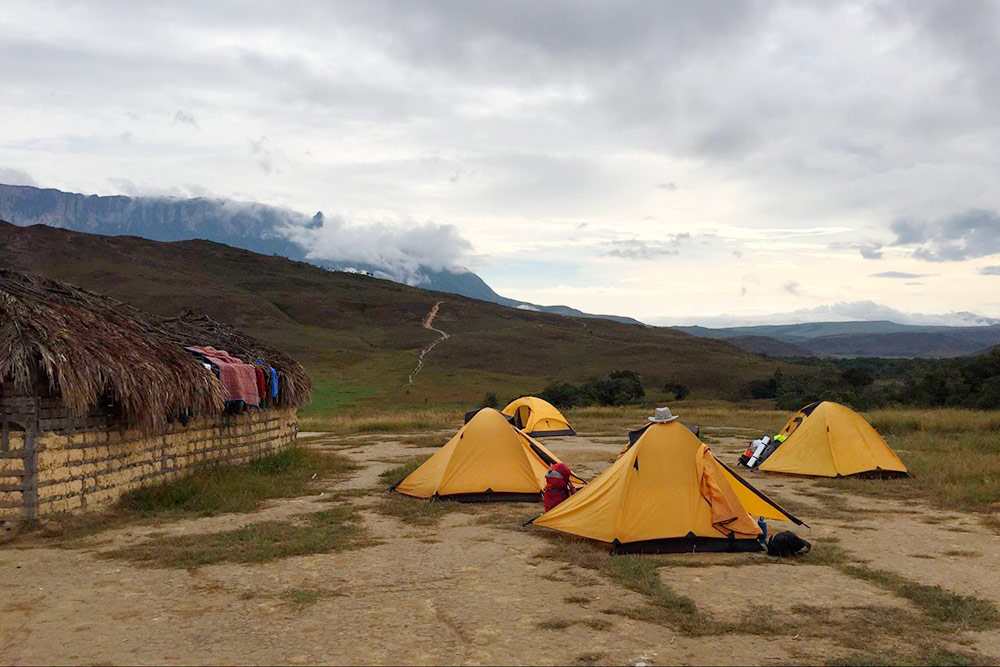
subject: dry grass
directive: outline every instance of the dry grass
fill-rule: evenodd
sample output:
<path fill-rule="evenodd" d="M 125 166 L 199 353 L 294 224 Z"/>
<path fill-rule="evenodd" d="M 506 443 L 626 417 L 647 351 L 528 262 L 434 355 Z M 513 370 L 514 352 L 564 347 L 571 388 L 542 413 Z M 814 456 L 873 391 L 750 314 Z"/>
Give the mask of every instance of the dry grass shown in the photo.
<path fill-rule="evenodd" d="M 852 576 L 873 583 L 913 602 L 928 618 L 933 620 L 944 631 L 967 630 L 983 630 L 1000 626 L 1000 614 L 994 603 L 971 596 L 961 595 L 945 590 L 940 587 L 917 583 L 891 572 L 873 569 L 863 565 L 842 564 L 840 570 Z"/>
<path fill-rule="evenodd" d="M 357 513 L 353 508 L 345 506 L 305 515 L 294 521 L 270 521 L 254 523 L 239 529 L 214 533 L 154 537 L 138 544 L 101 553 L 102 557 L 128 560 L 153 567 L 170 568 L 189 568 L 226 562 L 233 563 L 259 563 L 288 557 L 361 548 L 375 544 L 365 533 Z"/>
<path fill-rule="evenodd" d="M 330 432 L 340 434 L 365 433 L 399 433 L 432 430 L 459 429 L 462 425 L 464 414 L 457 408 L 422 408 L 401 410 L 356 410 L 328 415 L 304 416 L 300 421 L 301 430 Z"/>
<path fill-rule="evenodd" d="M 915 432 L 937 433 L 986 432 L 1000 432 L 1000 411 L 984 411 L 956 408 L 919 409 L 915 408 L 892 408 L 869 411 L 863 414 L 882 435 L 903 435 Z"/>
<path fill-rule="evenodd" d="M 908 466 L 912 476 L 907 479 L 866 479 L 850 478 L 817 480 L 818 484 L 846 492 L 885 498 L 919 498 L 936 507 L 966 511 L 986 512 L 992 502 L 1000 498 L 1000 440 L 994 431 L 984 430 L 974 431 L 967 429 L 955 432 L 914 431 L 904 435 L 890 435 L 887 440 Z M 991 413 L 979 413 L 980 425 L 986 427 L 991 423 L 985 416 Z"/>
<path fill-rule="evenodd" d="M 393 517 L 407 524 L 419 526 L 434 526 L 446 515 L 455 512 L 461 512 L 465 510 L 465 506 L 461 503 L 442 501 L 433 501 L 407 496 L 394 492 L 388 492 L 381 495 L 378 502 L 373 509 L 381 514 Z"/>

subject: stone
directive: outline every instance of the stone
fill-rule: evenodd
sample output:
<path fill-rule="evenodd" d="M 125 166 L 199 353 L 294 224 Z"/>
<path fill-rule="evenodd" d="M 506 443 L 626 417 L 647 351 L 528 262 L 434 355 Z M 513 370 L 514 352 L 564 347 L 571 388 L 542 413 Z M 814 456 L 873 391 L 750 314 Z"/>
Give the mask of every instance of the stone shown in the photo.
<path fill-rule="evenodd" d="M 20 522 L 10 521 L 9 520 L 4 522 L 0 528 L 0 545 L 11 541 L 16 538 L 22 528 Z"/>

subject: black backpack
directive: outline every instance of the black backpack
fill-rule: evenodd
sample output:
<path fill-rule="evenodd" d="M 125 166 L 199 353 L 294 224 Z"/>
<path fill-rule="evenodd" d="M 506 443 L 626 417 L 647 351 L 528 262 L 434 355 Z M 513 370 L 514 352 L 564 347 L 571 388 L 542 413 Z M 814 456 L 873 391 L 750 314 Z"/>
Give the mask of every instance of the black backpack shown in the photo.
<path fill-rule="evenodd" d="M 811 544 L 790 531 L 782 531 L 771 536 L 767 545 L 767 553 L 772 556 L 783 557 L 796 556 L 811 550 Z"/>

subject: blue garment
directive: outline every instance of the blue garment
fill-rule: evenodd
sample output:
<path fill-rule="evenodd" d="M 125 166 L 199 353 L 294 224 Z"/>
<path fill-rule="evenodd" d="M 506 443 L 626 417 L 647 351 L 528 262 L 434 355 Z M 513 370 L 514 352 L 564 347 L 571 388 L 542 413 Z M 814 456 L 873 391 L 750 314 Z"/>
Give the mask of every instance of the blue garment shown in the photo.
<path fill-rule="evenodd" d="M 278 373 L 274 367 L 269 367 L 271 373 L 272 385 L 271 392 L 271 396 L 273 399 L 277 399 L 279 390 L 278 383 Z"/>

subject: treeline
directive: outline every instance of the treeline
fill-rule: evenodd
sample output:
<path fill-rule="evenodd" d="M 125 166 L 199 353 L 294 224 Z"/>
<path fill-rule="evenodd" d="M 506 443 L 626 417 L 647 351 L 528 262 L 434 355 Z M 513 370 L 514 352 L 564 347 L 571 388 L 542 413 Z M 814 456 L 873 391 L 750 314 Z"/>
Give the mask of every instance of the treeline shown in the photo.
<path fill-rule="evenodd" d="M 640 375 L 630 370 L 620 370 L 601 376 L 592 378 L 579 385 L 566 382 L 552 382 L 538 396 L 561 409 L 596 405 L 605 406 L 619 406 L 643 403 L 647 394 Z M 690 393 L 686 386 L 668 383 L 664 387 L 664 391 L 673 396 L 673 400 L 682 400 Z"/>
<path fill-rule="evenodd" d="M 780 409 L 792 410 L 817 400 L 830 400 L 844 403 L 861 410 L 897 405 L 924 407 L 963 407 L 979 409 L 1000 409 L 1000 347 L 978 357 L 951 359 L 892 359 L 870 358 L 832 359 L 796 359 L 797 370 L 785 372 L 778 371 L 768 380 L 749 383 L 740 393 L 740 398 L 773 398 Z"/>

